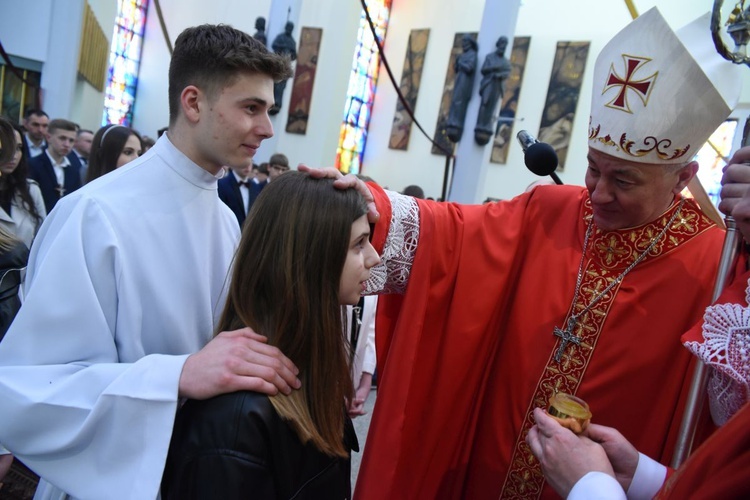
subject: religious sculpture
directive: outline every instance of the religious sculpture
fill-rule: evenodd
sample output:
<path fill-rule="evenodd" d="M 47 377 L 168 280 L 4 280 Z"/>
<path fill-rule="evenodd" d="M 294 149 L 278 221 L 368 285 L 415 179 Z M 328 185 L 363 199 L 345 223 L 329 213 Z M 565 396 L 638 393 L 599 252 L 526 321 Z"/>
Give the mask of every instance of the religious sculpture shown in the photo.
<path fill-rule="evenodd" d="M 486 145 L 493 134 L 493 116 L 499 100 L 503 97 L 505 81 L 510 74 L 512 68 L 510 62 L 504 55 L 508 42 L 507 37 L 503 36 L 497 40 L 495 52 L 488 54 L 481 69 L 482 77 L 479 90 L 481 101 L 475 129 L 475 142 L 480 145 Z"/>
<path fill-rule="evenodd" d="M 462 43 L 463 53 L 456 58 L 454 64 L 455 77 L 453 90 L 446 125 L 446 135 L 453 142 L 458 142 L 462 136 L 468 103 L 471 97 L 477 63 L 477 45 L 475 40 L 468 34 L 463 36 Z"/>
<path fill-rule="evenodd" d="M 297 59 L 296 43 L 292 35 L 294 24 L 291 22 L 287 22 L 283 33 L 279 34 L 274 40 L 272 44 L 272 48 L 275 53 L 288 57 L 293 61 Z M 278 113 L 281 107 L 283 94 L 288 80 L 282 80 L 274 84 L 274 96 L 275 104 L 269 109 L 269 114 L 274 115 Z"/>
<path fill-rule="evenodd" d="M 267 37 L 265 31 L 266 25 L 266 21 L 264 17 L 258 17 L 255 22 L 255 26 L 256 32 L 252 37 L 259 41 L 265 45 L 267 45 Z"/>

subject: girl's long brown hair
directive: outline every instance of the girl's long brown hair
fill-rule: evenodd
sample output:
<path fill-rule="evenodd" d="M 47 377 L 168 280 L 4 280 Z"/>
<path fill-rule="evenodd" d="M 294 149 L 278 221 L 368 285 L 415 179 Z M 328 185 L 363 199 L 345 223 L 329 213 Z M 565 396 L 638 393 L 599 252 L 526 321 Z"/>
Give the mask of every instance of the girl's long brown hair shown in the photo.
<path fill-rule="evenodd" d="M 352 222 L 366 213 L 366 206 L 361 196 L 353 189 L 341 190 L 334 188 L 331 180 L 316 180 L 301 172 L 288 172 L 265 187 L 253 206 L 245 225 L 233 268 L 227 303 L 221 318 L 218 331 L 231 330 L 247 326 L 268 337 L 269 344 L 276 346 L 299 367 L 302 387 L 289 396 L 279 395 L 270 398 L 280 416 L 290 422 L 303 442 L 309 442 L 328 455 L 348 456 L 342 440 L 345 420 L 344 403 L 353 391 L 347 360 L 347 342 L 343 333 L 341 308 L 338 295 L 340 278 L 350 242 Z"/>

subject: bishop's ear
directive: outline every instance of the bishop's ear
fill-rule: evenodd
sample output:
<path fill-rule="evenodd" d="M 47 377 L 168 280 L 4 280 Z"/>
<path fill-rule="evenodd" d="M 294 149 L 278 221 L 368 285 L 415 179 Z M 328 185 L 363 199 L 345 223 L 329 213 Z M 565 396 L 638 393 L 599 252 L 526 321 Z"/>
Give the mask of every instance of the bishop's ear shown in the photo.
<path fill-rule="evenodd" d="M 674 194 L 678 194 L 681 193 L 691 180 L 696 176 L 699 166 L 698 161 L 691 161 L 691 162 L 678 169 L 676 173 L 677 175 L 675 188 L 673 190 Z"/>

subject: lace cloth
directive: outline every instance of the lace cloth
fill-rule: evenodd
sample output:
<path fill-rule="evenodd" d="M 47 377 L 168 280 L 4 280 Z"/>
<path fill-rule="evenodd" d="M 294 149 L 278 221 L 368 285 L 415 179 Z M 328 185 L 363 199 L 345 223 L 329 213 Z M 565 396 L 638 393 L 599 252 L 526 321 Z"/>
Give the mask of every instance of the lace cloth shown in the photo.
<path fill-rule="evenodd" d="M 380 263 L 372 268 L 370 277 L 365 284 L 365 294 L 381 294 L 394 293 L 403 294 L 407 286 L 419 239 L 419 207 L 414 198 L 390 191 L 386 191 L 392 208 L 392 216 Z"/>
<path fill-rule="evenodd" d="M 702 331 L 703 340 L 686 342 L 685 346 L 711 368 L 708 384 L 709 405 L 713 420 L 718 425 L 722 425 L 750 399 L 750 307 L 737 304 L 716 304 L 706 309 Z M 750 302 L 750 279 L 745 298 L 746 304 Z"/>

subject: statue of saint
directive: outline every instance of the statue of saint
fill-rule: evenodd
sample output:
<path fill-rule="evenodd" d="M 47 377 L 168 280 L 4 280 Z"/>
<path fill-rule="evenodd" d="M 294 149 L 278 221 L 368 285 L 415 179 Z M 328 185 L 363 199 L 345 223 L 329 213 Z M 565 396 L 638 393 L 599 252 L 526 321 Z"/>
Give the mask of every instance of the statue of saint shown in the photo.
<path fill-rule="evenodd" d="M 266 21 L 264 17 L 258 17 L 255 22 L 255 26 L 256 32 L 252 37 L 259 41 L 265 45 L 267 45 L 267 37 L 265 31 L 266 25 Z"/>
<path fill-rule="evenodd" d="M 464 35 L 462 42 L 463 53 L 456 57 L 454 64 L 455 77 L 453 91 L 446 124 L 446 135 L 453 142 L 458 142 L 462 136 L 467 108 L 471 96 L 477 64 L 477 42 L 469 35 Z"/>
<path fill-rule="evenodd" d="M 293 61 L 297 59 L 296 42 L 292 36 L 292 32 L 295 25 L 291 22 L 286 22 L 284 33 L 279 34 L 274 40 L 272 44 L 272 48 L 275 53 L 289 57 Z M 274 115 L 278 113 L 281 107 L 283 95 L 287 82 L 286 80 L 282 80 L 274 84 L 274 96 L 275 104 L 269 109 L 269 114 Z"/>
<path fill-rule="evenodd" d="M 503 36 L 497 40 L 496 51 L 487 55 L 481 70 L 483 76 L 480 85 L 481 102 L 475 129 L 475 142 L 480 145 L 486 145 L 489 141 L 493 134 L 493 118 L 498 102 L 502 99 L 504 92 L 504 84 L 512 69 L 510 62 L 504 55 L 508 42 L 507 37 Z"/>

